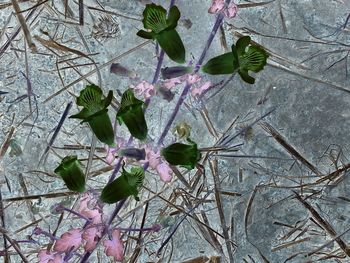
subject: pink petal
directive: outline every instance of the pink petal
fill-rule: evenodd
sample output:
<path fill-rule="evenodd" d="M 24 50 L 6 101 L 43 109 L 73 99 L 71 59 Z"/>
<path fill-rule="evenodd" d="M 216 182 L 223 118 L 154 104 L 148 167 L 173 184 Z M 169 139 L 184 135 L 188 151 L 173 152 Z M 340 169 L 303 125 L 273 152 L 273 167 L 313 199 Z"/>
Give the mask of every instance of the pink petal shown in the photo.
<path fill-rule="evenodd" d="M 102 235 L 102 231 L 100 228 L 96 227 L 90 227 L 85 230 L 82 236 L 82 237 L 86 242 L 84 248 L 86 252 L 91 252 L 96 246 L 99 239 Z"/>
<path fill-rule="evenodd" d="M 208 12 L 213 14 L 216 13 L 217 13 L 223 10 L 225 6 L 225 1 L 223 0 L 213 0 L 212 3 L 212 4 L 209 9 Z"/>
<path fill-rule="evenodd" d="M 105 248 L 105 252 L 107 256 L 113 256 L 116 261 L 122 261 L 124 257 L 123 251 L 124 249 L 124 245 L 122 241 L 120 239 L 120 231 L 119 229 L 115 229 L 112 233 L 112 240 L 105 240 L 103 244 Z"/>
<path fill-rule="evenodd" d="M 169 89 L 170 89 L 183 82 L 184 81 L 182 77 L 178 77 L 176 78 L 164 80 L 162 84 L 164 88 Z"/>
<path fill-rule="evenodd" d="M 143 81 L 137 85 L 135 86 L 137 87 L 132 86 L 132 87 L 138 95 L 142 96 L 146 99 L 150 98 L 152 96 L 156 93 L 155 88 L 153 85 L 145 81 Z"/>
<path fill-rule="evenodd" d="M 188 83 L 189 84 L 191 85 L 195 83 L 200 81 L 201 79 L 201 77 L 197 74 L 188 74 L 186 77 L 186 79 Z"/>
<path fill-rule="evenodd" d="M 50 252 L 46 250 L 42 250 L 38 253 L 39 263 L 63 263 L 63 260 L 61 255 L 57 253 Z"/>
<path fill-rule="evenodd" d="M 170 182 L 172 179 L 172 175 L 173 171 L 171 169 L 167 164 L 163 162 L 164 163 L 159 164 L 156 168 L 157 171 L 160 176 L 161 180 L 164 182 Z"/>
<path fill-rule="evenodd" d="M 195 96 L 199 96 L 209 88 L 210 88 L 211 84 L 211 82 L 209 81 L 207 82 L 205 82 L 202 86 L 198 87 L 192 88 L 191 92 L 192 96 L 197 97 Z"/>
<path fill-rule="evenodd" d="M 57 240 L 54 246 L 53 250 L 59 252 L 67 252 L 73 248 L 76 249 L 78 249 L 82 242 L 82 234 L 80 230 L 81 229 L 72 229 L 67 232 L 63 234 L 59 240 Z"/>
<path fill-rule="evenodd" d="M 224 10 L 224 15 L 229 18 L 234 18 L 236 16 L 238 9 L 237 5 L 231 2 L 228 7 Z"/>
<path fill-rule="evenodd" d="M 84 195 L 80 201 L 79 207 L 78 208 L 78 212 L 84 216 L 90 219 L 91 219 L 93 224 L 97 224 L 102 223 L 102 213 L 101 209 L 97 208 L 89 208 L 92 207 L 96 207 L 96 203 L 97 201 L 92 194 L 85 194 Z"/>
<path fill-rule="evenodd" d="M 148 147 L 145 147 L 146 154 L 146 158 L 149 163 L 149 165 L 152 169 L 156 169 L 156 168 L 161 162 L 160 158 L 160 153 L 159 151 L 155 152 L 150 147 L 146 146 Z"/>
<path fill-rule="evenodd" d="M 110 147 L 106 145 L 105 144 L 105 149 L 107 153 L 106 159 L 107 163 L 111 165 L 114 162 L 115 158 L 115 154 L 114 156 L 116 150 L 115 149 L 115 148 Z"/>

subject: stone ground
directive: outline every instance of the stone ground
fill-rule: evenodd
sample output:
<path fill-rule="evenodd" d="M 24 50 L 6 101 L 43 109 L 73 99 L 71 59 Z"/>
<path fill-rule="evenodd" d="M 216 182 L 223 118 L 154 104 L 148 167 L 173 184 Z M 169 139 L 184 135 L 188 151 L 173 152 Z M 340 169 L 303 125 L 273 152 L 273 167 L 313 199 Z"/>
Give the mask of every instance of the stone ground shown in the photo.
<path fill-rule="evenodd" d="M 350 238 L 349 179 L 348 175 L 350 138 L 350 90 L 347 72 L 350 34 L 346 22 L 350 8 L 350 1 L 275 0 L 258 6 L 258 1 L 236 1 L 241 5 L 236 18 L 225 21 L 208 52 L 207 59 L 225 52 L 242 34 L 251 36 L 253 41 L 265 47 L 270 55 L 267 67 L 258 74 L 254 85 L 244 84 L 237 75 L 222 91 L 210 98 L 211 93 L 202 101 L 218 137 L 212 136 L 194 100 L 189 97 L 177 117 L 175 123 L 186 122 L 192 127 L 191 135 L 201 148 L 213 146 L 219 136 L 236 134 L 245 129 L 231 144 L 240 146 L 229 157 L 217 156 L 218 168 L 211 170 L 209 163 L 216 163 L 213 154 L 205 165 L 205 176 L 201 173 L 180 171 L 191 185 L 198 176 L 199 184 L 191 191 L 176 176 L 171 184 L 162 184 L 156 174 L 150 174 L 142 193 L 143 201 L 151 197 L 145 222 L 152 225 L 162 214 L 166 216 L 169 226 L 158 233 L 146 236 L 137 262 L 183 262 L 194 258 L 201 263 L 218 256 L 224 262 L 228 262 L 231 254 L 235 262 L 350 262 Z M 131 84 L 130 80 L 109 73 L 111 62 L 118 62 L 136 71 L 140 79 L 151 81 L 156 67 L 155 46 L 152 42 L 128 52 L 145 41 L 135 35 L 142 26 L 140 20 L 145 1 L 85 0 L 85 26 L 78 26 L 78 7 L 75 1 L 70 1 L 66 18 L 62 0 L 49 1 L 23 13 L 26 19 L 38 52 L 33 52 L 26 43 L 10 1 L 2 0 L 0 4 L 0 92 L 9 92 L 0 96 L 0 175 L 3 212 L 2 225 L 13 240 L 25 240 L 36 225 L 46 229 L 55 229 L 59 216 L 50 213 L 50 206 L 63 200 L 67 206 L 74 206 L 76 195 L 68 194 L 61 180 L 55 177 L 53 171 L 64 155 L 74 153 L 86 161 L 90 153 L 86 148 L 70 150 L 69 145 L 91 146 L 91 133 L 88 127 L 79 125 L 76 120 L 67 119 L 44 162 L 39 162 L 64 110 L 84 86 L 90 82 L 99 84 L 105 92 L 112 89 L 118 102 L 120 93 Z M 179 32 L 186 47 L 188 61 L 192 58 L 196 61 L 200 55 L 214 23 L 215 16 L 207 13 L 211 1 L 203 0 L 176 0 L 182 15 Z M 152 100 L 146 115 L 149 125 L 151 138 L 157 139 L 174 107 L 183 86 L 177 86 L 175 99 L 169 103 L 157 97 Z M 145 202 L 129 201 L 119 215 L 125 226 L 139 226 L 145 211 Z M 103 187 L 113 169 L 97 158 L 90 169 L 88 185 L 98 189 Z M 203 198 L 208 190 L 211 195 L 183 221 L 170 242 L 158 258 L 155 253 L 173 228 L 197 201 L 196 194 Z M 30 262 L 37 262 L 38 245 L 20 245 Z M 136 243 L 130 236 L 124 236 L 128 245 L 125 252 L 127 260 L 132 254 Z M 71 226 L 80 225 L 79 221 L 65 218 L 58 235 Z M 18 1 L 22 10 L 33 6 L 39 1 Z M 102 144 L 98 143 L 94 154 L 102 159 L 105 155 Z M 98 68 L 98 74 L 91 60 L 63 47 L 89 54 Z M 225 78 L 203 75 L 204 79 L 217 83 Z M 61 44 L 61 48 L 47 45 L 49 37 Z M 13 249 L 8 250 L 14 252 L 10 262 L 21 262 Z M 96 256 L 107 262 L 100 247 Z M 259 123 L 254 122 L 268 112 L 272 112 Z M 174 63 L 165 58 L 163 66 L 170 66 Z M 5 152 L 7 139 L 12 139 L 10 148 Z M 192 22 L 191 28 L 185 28 L 186 18 Z M 28 100 L 28 81 L 33 95 Z M 169 143 L 175 137 L 170 134 L 165 141 Z M 231 123 L 237 118 L 233 128 L 226 132 Z M 170 1 L 157 1 L 167 7 Z M 79 110 L 74 103 L 70 113 Z M 106 173 L 97 172 L 103 168 L 110 168 Z M 49 242 L 44 239 L 40 241 L 43 247 Z M 51 96 L 66 86 L 64 92 Z M 113 209 L 106 206 L 106 215 Z M 16 145 L 22 149 L 18 152 L 14 149 Z M 228 229 L 223 228 L 223 218 Z"/>

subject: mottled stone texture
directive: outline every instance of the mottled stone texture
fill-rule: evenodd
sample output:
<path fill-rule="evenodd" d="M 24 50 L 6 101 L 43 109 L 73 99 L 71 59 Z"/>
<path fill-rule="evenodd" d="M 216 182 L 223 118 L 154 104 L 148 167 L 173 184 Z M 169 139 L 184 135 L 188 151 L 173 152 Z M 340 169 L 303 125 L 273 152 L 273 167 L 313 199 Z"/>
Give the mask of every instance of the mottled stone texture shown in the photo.
<path fill-rule="evenodd" d="M 350 96 L 349 79 L 347 75 L 350 25 L 344 26 L 350 7 L 350 1 L 275 0 L 268 4 L 256 6 L 250 1 L 236 1 L 246 8 L 240 8 L 236 18 L 224 21 L 223 27 L 214 40 L 205 59 L 227 52 L 222 42 L 225 36 L 228 48 L 237 40 L 240 33 L 249 34 L 253 40 L 267 49 L 270 55 L 269 64 L 258 74 L 254 86 L 243 83 L 237 76 L 213 98 L 203 100 L 212 123 L 220 137 L 235 118 L 239 117 L 229 134 L 234 134 L 245 128 L 271 109 L 276 109 L 264 119 L 283 137 L 285 141 L 320 171 L 317 176 L 256 123 L 248 133 L 237 136 L 231 145 L 242 144 L 237 152 L 226 153 L 241 156 L 227 158 L 219 157 L 218 174 L 222 192 L 223 212 L 228 226 L 235 262 L 274 262 L 315 262 L 323 258 L 325 262 L 349 262 L 350 259 L 334 240 L 337 234 L 345 244 L 350 244 L 350 236 L 347 232 L 350 220 L 348 172 L 344 169 L 328 178 L 324 177 L 349 163 Z M 24 150 L 22 155 L 10 157 L 8 152 L 0 160 L 1 192 L 3 200 L 19 196 L 67 191 L 60 179 L 50 176 L 62 157 L 73 151 L 59 149 L 51 150 L 45 163 L 37 165 L 65 107 L 89 81 L 100 85 L 105 92 L 112 88 L 118 101 L 118 92 L 123 92 L 133 81 L 109 73 L 109 64 L 101 66 L 112 59 L 136 71 L 141 80 L 151 81 L 156 67 L 155 45 L 151 43 L 119 59 L 115 58 L 144 41 L 136 36 L 136 32 L 142 28 L 141 17 L 145 1 L 127 0 L 85 0 L 85 26 L 76 25 L 78 14 L 77 3 L 68 1 L 75 18 L 64 18 L 63 1 L 53 0 L 39 7 L 29 23 L 38 54 L 28 51 L 25 58 L 25 41 L 21 30 L 1 56 L 0 65 L 0 90 L 9 94 L 0 95 L 0 144 L 4 142 L 12 126 L 16 128 L 13 136 Z M 157 197 L 149 203 L 146 225 L 153 224 L 162 213 L 168 216 L 169 227 L 156 234 L 146 235 L 138 262 L 157 261 L 156 252 L 175 224 L 181 220 L 183 212 L 191 209 L 184 198 L 174 199 L 173 190 L 181 197 L 182 190 L 190 192 L 179 179 L 165 187 L 156 174 L 148 174 L 146 186 L 183 209 L 172 215 L 176 209 Z M 4 202 L 5 227 L 13 239 L 25 240 L 33 228 L 29 227 L 19 233 L 13 232 L 35 220 L 43 219 L 39 224 L 42 228 L 55 230 L 59 215 L 47 216 L 52 205 L 63 200 L 68 207 L 74 204 L 75 196 L 34 199 L 27 201 Z M 211 0 L 177 0 L 183 19 L 190 19 L 193 27 L 186 29 L 181 22 L 178 28 L 186 48 L 188 61 L 197 61 L 204 47 L 216 17 L 207 13 Z M 202 256 L 210 257 L 221 253 L 204 236 L 194 218 L 186 217 L 161 256 L 170 262 L 178 262 Z M 201 198 L 208 191 L 212 191 L 207 201 L 191 213 L 203 222 L 200 211 L 206 213 L 214 235 L 222 246 L 222 262 L 228 262 L 227 247 L 223 238 L 219 237 L 223 232 L 215 199 L 213 178 L 209 166 L 205 165 L 206 174 L 199 179 L 204 188 Z M 188 98 L 178 114 L 175 124 L 185 121 L 192 126 L 192 136 L 201 148 L 212 146 L 216 140 L 209 132 L 192 98 Z M 146 114 L 151 138 L 156 141 L 162 131 L 183 87 L 175 87 L 176 98 L 170 103 L 158 97 L 153 98 Z M 79 125 L 76 120 L 68 118 L 53 145 L 57 147 L 74 144 L 89 146 L 91 142 L 91 133 L 88 127 Z M 8 19 L 13 9 L 0 2 L 0 43 L 2 48 L 20 25 L 15 18 Z M 34 36 L 48 39 L 47 33 L 63 46 L 89 54 L 99 68 L 99 74 L 94 73 L 78 81 L 81 76 L 95 69 L 90 60 L 83 58 L 63 62 L 79 55 L 75 52 L 44 47 Z M 124 219 L 123 226 L 140 226 L 144 210 L 137 208 L 133 218 L 127 212 L 138 206 L 132 200 L 120 215 Z M 20 96 L 27 94 L 27 82 L 22 72 L 29 77 L 33 94 L 31 101 L 32 110 L 38 105 L 38 111 L 28 118 L 30 111 L 28 99 L 16 100 Z M 92 179 L 87 185 L 101 189 L 109 179 L 110 171 Z M 31 262 L 36 262 L 35 245 L 22 247 Z M 57 236 L 72 226 L 81 225 L 68 217 L 61 226 Z M 294 197 L 300 194 L 317 212 L 317 217 Z M 334 227 L 335 235 L 321 227 L 320 217 Z M 91 172 L 106 167 L 105 163 L 96 160 L 91 167 Z M 204 79 L 216 83 L 228 77 L 214 77 L 202 75 Z M 48 97 L 65 86 L 70 86 L 67 90 L 45 102 Z M 104 158 L 103 144 L 97 143 L 96 155 Z M 31 7 L 36 1 L 20 2 L 22 10 Z M 81 158 L 88 158 L 88 151 L 74 151 Z M 131 255 L 136 243 L 130 239 L 130 246 L 126 252 Z M 114 13 L 108 14 L 87 7 L 103 8 Z M 154 195 L 144 189 L 142 197 L 146 199 Z M 84 66 L 76 67 L 77 71 L 67 68 L 75 64 L 89 64 Z M 166 57 L 163 66 L 176 65 Z M 128 134 L 125 128 L 118 128 L 119 135 Z M 195 172 L 184 175 L 187 180 L 193 179 Z M 165 143 L 173 141 L 174 137 L 170 132 Z M 113 38 L 106 38 L 106 29 L 113 33 Z M 156 1 L 167 7 L 171 1 Z M 74 103 L 70 113 L 79 111 Z M 191 201 L 195 201 L 196 190 L 191 195 Z M 109 19 L 109 25 L 103 25 L 103 19 Z M 14 255 L 12 262 L 21 262 Z M 264 97 L 264 103 L 258 103 Z M 44 246 L 48 240 L 42 240 Z"/>

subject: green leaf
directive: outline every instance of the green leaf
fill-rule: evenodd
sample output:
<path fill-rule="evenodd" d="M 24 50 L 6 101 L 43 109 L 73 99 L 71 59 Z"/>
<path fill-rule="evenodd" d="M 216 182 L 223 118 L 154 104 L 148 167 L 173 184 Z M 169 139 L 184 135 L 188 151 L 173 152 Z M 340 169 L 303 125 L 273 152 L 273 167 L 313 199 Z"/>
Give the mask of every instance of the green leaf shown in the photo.
<path fill-rule="evenodd" d="M 133 197 L 139 202 L 138 194 L 139 188 L 142 186 L 144 178 L 144 172 L 143 168 L 139 167 L 133 167 L 129 173 L 123 168 L 122 175 L 109 184 L 104 187 L 101 194 L 100 199 L 104 202 L 110 204 L 115 203 L 130 196 L 135 196 Z"/>
<path fill-rule="evenodd" d="M 250 84 L 254 84 L 255 83 L 255 79 L 248 74 L 248 71 L 243 70 L 239 70 L 238 72 L 242 79 L 246 82 Z"/>
<path fill-rule="evenodd" d="M 91 116 L 86 120 L 91 128 L 93 132 L 100 141 L 110 146 L 114 145 L 114 133 L 113 129 L 112 124 L 108 115 L 107 111 L 109 110 L 105 109 Z"/>
<path fill-rule="evenodd" d="M 239 54 L 244 54 L 247 46 L 250 44 L 251 38 L 248 36 L 244 36 L 240 38 L 237 41 L 235 47 L 233 44 L 232 49 L 232 50 L 235 49 L 238 55 Z"/>
<path fill-rule="evenodd" d="M 142 21 L 145 29 L 149 29 L 153 31 L 154 33 L 158 33 L 167 28 L 167 19 L 166 21 L 167 11 L 161 6 L 153 3 L 151 4 L 147 4 L 145 9 L 143 13 L 143 17 L 144 17 Z"/>
<path fill-rule="evenodd" d="M 77 105 L 85 107 L 78 113 L 69 117 L 83 120 L 81 123 L 88 122 L 92 130 L 96 136 L 100 141 L 109 145 L 110 146 L 114 145 L 114 134 L 112 124 L 109 117 L 107 113 L 108 109 L 107 108 L 110 104 L 112 100 L 113 96 L 113 92 L 110 90 L 106 98 L 102 99 L 103 92 L 98 86 L 94 85 L 89 85 L 79 93 L 81 94 L 77 99 Z"/>
<path fill-rule="evenodd" d="M 181 64 L 185 62 L 185 48 L 181 39 L 179 35 L 175 29 L 170 29 L 172 30 L 165 30 L 156 35 L 156 39 L 160 46 L 168 56 L 170 59 L 176 62 Z"/>
<path fill-rule="evenodd" d="M 232 74 L 238 68 L 234 66 L 233 60 L 234 62 L 234 56 L 232 52 L 229 52 L 222 55 L 213 58 L 208 61 L 202 68 L 202 70 L 206 73 L 213 75 L 228 74 Z"/>
<path fill-rule="evenodd" d="M 81 193 L 85 191 L 85 177 L 81 167 L 81 164 L 77 158 L 77 156 L 66 156 L 66 157 L 62 159 L 61 164 L 53 171 L 56 173 L 60 175 L 69 190 L 70 190 Z"/>
<path fill-rule="evenodd" d="M 245 70 L 249 70 L 254 72 L 258 72 L 261 71 L 266 64 L 268 56 L 265 51 L 261 48 L 257 46 L 249 46 L 248 51 L 239 56 L 239 61 L 240 69 Z"/>
<path fill-rule="evenodd" d="M 224 54 L 220 56 L 215 57 L 208 61 L 207 64 L 202 67 L 203 71 L 209 74 L 215 75 L 220 74 L 232 74 L 236 69 L 244 81 L 250 84 L 254 84 L 255 80 L 252 76 L 249 75 L 249 71 L 258 72 L 262 70 L 266 64 L 268 56 L 264 49 L 258 46 L 250 45 L 251 38 L 248 36 L 244 36 L 239 39 L 236 43 L 236 45 L 232 45 L 232 52 Z"/>
<path fill-rule="evenodd" d="M 82 106 L 88 110 L 92 113 L 95 113 L 104 108 L 101 102 L 102 95 L 102 91 L 98 86 L 91 84 L 93 85 L 88 85 L 80 92 L 80 96 L 77 99 L 77 104 L 78 106 Z"/>
<path fill-rule="evenodd" d="M 172 165 L 179 165 L 188 169 L 193 169 L 201 158 L 201 155 L 197 147 L 197 144 L 189 140 L 190 144 L 175 143 L 161 150 L 161 154 L 165 159 L 166 161 Z"/>
<path fill-rule="evenodd" d="M 167 25 L 168 25 L 167 29 L 173 29 L 177 26 L 178 20 L 179 20 L 181 15 L 179 10 L 177 6 L 172 6 L 170 9 L 167 21 Z"/>
<path fill-rule="evenodd" d="M 143 30 L 139 30 L 137 33 L 137 37 L 138 36 L 142 38 L 149 39 L 153 39 L 155 38 L 155 34 L 152 32 L 148 32 Z"/>
<path fill-rule="evenodd" d="M 136 98 L 132 90 L 128 88 L 123 94 L 119 111 L 117 113 L 117 118 L 120 124 L 124 123 L 127 127 L 132 136 L 141 140 L 146 139 L 148 131 L 147 124 L 145 120 L 144 114 L 143 107 L 144 102 Z"/>
<path fill-rule="evenodd" d="M 180 18 L 180 12 L 178 8 L 174 6 L 170 9 L 168 19 L 167 16 L 167 11 L 161 6 L 153 4 L 147 4 L 145 9 L 143 13 L 143 19 L 142 21 L 145 29 L 151 30 L 153 32 L 149 32 L 142 30 L 138 31 L 137 35 L 143 38 L 150 39 L 156 39 L 158 43 L 163 50 L 169 57 L 172 60 L 178 63 L 185 63 L 185 48 L 181 39 L 178 33 L 175 29 Z"/>

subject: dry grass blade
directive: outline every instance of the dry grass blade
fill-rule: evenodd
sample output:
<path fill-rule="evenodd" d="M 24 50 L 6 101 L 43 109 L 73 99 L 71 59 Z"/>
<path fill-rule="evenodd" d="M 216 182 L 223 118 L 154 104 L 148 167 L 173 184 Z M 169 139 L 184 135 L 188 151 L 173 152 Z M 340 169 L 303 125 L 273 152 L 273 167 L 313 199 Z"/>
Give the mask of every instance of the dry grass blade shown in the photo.
<path fill-rule="evenodd" d="M 210 237 L 212 242 L 210 243 L 217 251 L 219 253 L 222 255 L 224 255 L 224 253 L 221 245 L 219 241 L 215 235 L 214 234 L 214 233 L 208 230 L 209 231 L 207 231 Z M 209 219 L 207 217 L 205 212 L 201 210 L 201 215 L 204 223 L 208 225 L 209 226 L 210 224 Z M 204 231 L 204 228 L 203 229 Z"/>
<path fill-rule="evenodd" d="M 4 199 L 3 201 L 6 202 L 19 201 L 35 199 L 45 198 L 49 198 L 66 197 L 72 195 L 78 195 L 78 193 L 74 192 L 58 192 L 60 193 L 55 193 L 41 194 L 35 195 L 21 196 L 9 198 Z"/>
<path fill-rule="evenodd" d="M 91 60 L 91 59 L 89 56 L 82 52 L 78 50 L 70 48 L 57 42 L 53 40 L 46 40 L 38 36 L 33 37 L 43 45 L 48 48 L 54 48 L 54 49 L 75 54 L 79 56 L 87 58 Z"/>
<path fill-rule="evenodd" d="M 0 231 L 2 235 L 3 235 L 16 251 L 21 258 L 23 263 L 29 263 L 29 262 L 22 252 L 16 241 L 15 242 L 12 238 L 11 239 L 8 235 L 6 230 L 2 228 L 1 227 Z"/>
<path fill-rule="evenodd" d="M 321 216 L 308 202 L 303 199 L 302 198 L 298 193 L 294 192 L 295 195 L 298 201 L 308 210 L 319 225 L 333 238 L 335 238 L 335 240 L 346 255 L 350 258 L 350 247 L 342 240 L 340 236 L 338 236 L 336 232 L 332 226 L 323 218 Z"/>
<path fill-rule="evenodd" d="M 317 253 L 323 249 L 324 248 L 328 246 L 333 242 L 337 240 L 336 239 L 342 236 L 350 231 L 350 228 L 346 230 L 342 233 L 335 237 L 334 238 L 323 245 L 312 251 L 307 254 L 307 256 L 311 256 L 316 253 Z"/>
<path fill-rule="evenodd" d="M 113 63 L 130 54 L 134 52 L 144 46 L 152 42 L 150 41 L 152 40 L 148 40 L 127 51 L 122 54 L 99 66 L 98 68 L 101 69 L 108 66 Z M 44 102 L 45 103 L 49 101 L 53 98 L 69 88 L 97 72 L 97 69 L 95 69 L 93 70 L 79 78 L 53 94 L 47 98 Z"/>
<path fill-rule="evenodd" d="M 299 240 L 288 242 L 285 243 L 271 249 L 272 252 L 276 252 L 276 251 L 284 249 L 301 243 L 303 242 L 310 241 L 310 237 L 307 237 Z"/>
<path fill-rule="evenodd" d="M 6 229 L 5 216 L 5 210 L 3 204 L 1 189 L 0 187 L 0 211 L 1 227 L 4 229 Z M 4 235 L 3 238 L 4 248 L 4 257 L 5 263 L 11 262 L 10 261 L 10 259 L 7 248 L 7 240 Z"/>
<path fill-rule="evenodd" d="M 83 0 L 79 0 L 78 2 L 79 6 L 79 23 L 80 25 L 84 25 L 84 2 Z"/>
<path fill-rule="evenodd" d="M 10 145 L 10 142 L 15 130 L 15 127 L 12 126 L 10 129 L 10 130 L 1 148 L 0 153 L 0 161 L 3 158 L 7 151 Z"/>
<path fill-rule="evenodd" d="M 265 263 L 269 263 L 269 260 L 264 256 L 260 250 L 250 239 L 248 233 L 248 229 L 249 221 L 251 216 L 251 212 L 254 200 L 256 195 L 259 188 L 259 186 L 255 186 L 255 187 L 252 194 L 249 199 L 245 214 L 244 221 L 244 230 L 246 235 L 247 241 L 257 249 L 260 256 L 261 256 Z"/>
<path fill-rule="evenodd" d="M 293 156 L 312 171 L 317 175 L 321 176 L 321 172 L 312 164 L 297 151 L 294 147 L 290 145 L 280 133 L 269 124 L 267 122 L 263 122 L 259 125 L 268 133 L 284 148 Z"/>
<path fill-rule="evenodd" d="M 209 258 L 205 256 L 201 256 L 199 257 L 194 258 L 187 260 L 180 262 L 182 263 L 204 263 L 208 262 Z"/>
<path fill-rule="evenodd" d="M 219 189 L 221 188 L 220 185 L 220 181 L 218 173 L 218 163 L 216 159 L 209 162 L 210 165 L 210 169 L 213 177 L 214 183 L 214 187 L 215 198 L 219 215 L 224 237 L 225 239 L 226 247 L 228 254 L 230 262 L 233 262 L 234 260 L 231 244 L 231 241 L 228 232 L 228 228 L 226 222 L 225 216 L 223 211 L 224 211 L 221 194 Z"/>
<path fill-rule="evenodd" d="M 22 189 L 23 193 L 25 197 L 29 196 L 28 189 L 26 185 L 25 179 L 24 178 L 22 174 L 23 173 L 18 173 L 19 183 Z M 33 222 L 35 219 L 32 209 L 32 205 L 30 200 L 29 199 L 25 199 L 25 200 L 30 217 Z"/>
<path fill-rule="evenodd" d="M 34 52 L 38 51 L 37 50 L 35 45 L 32 40 L 32 37 L 30 31 L 28 27 L 25 19 L 21 13 L 21 10 L 17 1 L 18 0 L 11 0 L 14 10 L 15 8 L 16 15 L 20 24 L 21 24 L 22 29 L 26 40 L 29 48 Z"/>
<path fill-rule="evenodd" d="M 255 3 L 245 4 L 239 4 L 237 5 L 239 9 L 243 8 L 247 8 L 256 7 L 263 6 L 271 3 L 277 0 L 270 0 L 272 1 L 262 2 Z"/>

